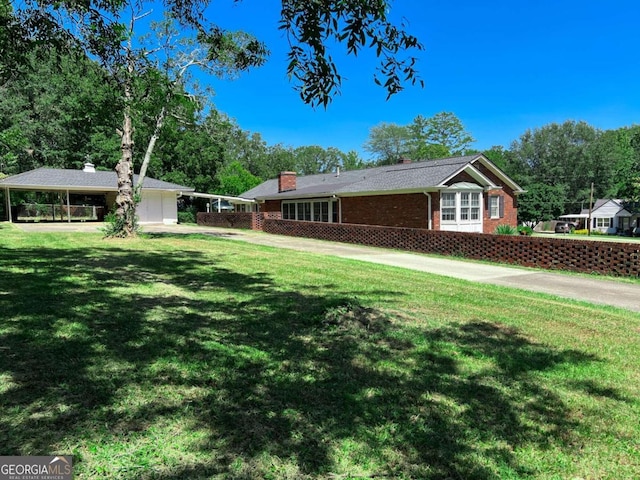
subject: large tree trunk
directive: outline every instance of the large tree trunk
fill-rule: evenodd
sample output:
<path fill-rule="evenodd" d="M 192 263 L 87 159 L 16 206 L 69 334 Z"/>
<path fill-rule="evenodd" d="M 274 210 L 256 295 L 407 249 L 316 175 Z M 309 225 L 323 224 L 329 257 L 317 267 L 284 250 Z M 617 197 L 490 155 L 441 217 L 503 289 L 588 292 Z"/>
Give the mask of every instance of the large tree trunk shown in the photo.
<path fill-rule="evenodd" d="M 117 173 L 118 194 L 116 198 L 116 215 L 118 219 L 118 223 L 119 231 L 114 232 L 115 235 L 125 237 L 135 236 L 136 232 L 136 216 L 135 208 L 136 204 L 134 195 L 133 180 L 133 146 L 134 148 L 132 121 L 129 110 L 125 109 L 123 124 L 123 128 L 121 134 L 121 145 L 122 155 L 120 160 L 115 169 Z"/>
<path fill-rule="evenodd" d="M 137 226 L 136 215 L 136 199 L 133 181 L 133 156 L 134 150 L 133 129 L 131 111 L 131 106 L 133 99 L 133 79 L 135 68 L 131 45 L 131 39 L 127 50 L 127 69 L 123 84 L 125 105 L 121 135 L 121 158 L 116 166 L 118 193 L 116 199 L 116 220 L 111 232 L 111 236 L 124 237 L 131 237 L 136 235 Z M 132 31 L 135 18 L 132 20 L 131 31 Z"/>

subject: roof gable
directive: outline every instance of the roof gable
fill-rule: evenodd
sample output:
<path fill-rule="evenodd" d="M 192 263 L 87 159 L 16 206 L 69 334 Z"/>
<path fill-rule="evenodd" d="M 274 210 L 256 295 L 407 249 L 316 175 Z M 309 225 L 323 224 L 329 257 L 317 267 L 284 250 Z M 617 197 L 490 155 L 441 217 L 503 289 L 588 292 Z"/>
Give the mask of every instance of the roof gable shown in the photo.
<path fill-rule="evenodd" d="M 624 207 L 621 200 L 617 199 L 597 199 L 594 204 L 591 210 L 592 216 L 604 217 L 619 216 L 628 216 L 632 215 Z M 589 215 L 589 208 L 587 208 L 582 210 L 582 214 Z"/>

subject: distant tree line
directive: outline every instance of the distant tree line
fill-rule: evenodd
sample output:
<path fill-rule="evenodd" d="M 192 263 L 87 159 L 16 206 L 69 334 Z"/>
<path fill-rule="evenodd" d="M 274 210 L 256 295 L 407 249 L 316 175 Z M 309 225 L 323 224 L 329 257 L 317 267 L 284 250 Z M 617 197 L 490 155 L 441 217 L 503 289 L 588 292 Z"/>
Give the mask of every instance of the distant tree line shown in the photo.
<path fill-rule="evenodd" d="M 408 125 L 382 123 L 372 128 L 364 148 L 372 155 L 377 164 L 394 164 L 402 158 L 422 160 L 477 153 L 482 153 L 528 191 L 519 198 L 519 221 L 533 223 L 554 218 L 565 213 L 579 213 L 581 209 L 589 207 L 592 183 L 595 198 L 620 198 L 632 208 L 640 199 L 640 125 L 604 131 L 595 128 L 584 122 L 568 121 L 561 124 L 554 123 L 526 131 L 506 149 L 500 145 L 483 152 L 471 148 L 474 139 L 455 115 L 449 112 L 442 112 L 430 118 L 418 116 Z"/>
<path fill-rule="evenodd" d="M 363 168 L 370 166 L 395 163 L 402 158 L 421 160 L 476 153 L 472 146 L 475 140 L 454 113 L 442 112 L 428 118 L 418 115 L 408 126 L 385 123 L 373 127 L 364 146 L 372 158 L 365 160 L 354 151 L 345 152 L 333 147 L 268 145 L 258 133 L 243 130 L 235 121 L 206 102 L 205 97 L 183 94 L 172 96 L 170 114 L 166 116 L 149 162 L 148 173 L 152 177 L 189 186 L 201 192 L 237 195 L 285 170 L 295 171 L 302 175 Z M 102 67 L 80 54 L 49 49 L 28 54 L 28 60 L 11 69 L 0 59 L 2 70 L 7 72 L 0 87 L 0 175 L 10 175 L 42 166 L 79 169 L 86 160 L 105 170 L 113 170 L 120 156 L 120 138 L 117 131 L 121 123 L 122 99 Z M 568 121 L 561 124 L 555 123 L 526 131 L 507 148 L 496 146 L 483 153 L 528 191 L 519 200 L 520 221 L 533 222 L 554 218 L 564 213 L 575 213 L 588 206 L 592 183 L 595 198 L 619 198 L 632 202 L 640 201 L 640 125 L 602 131 L 582 122 Z M 162 73 L 151 68 L 136 80 L 139 95 L 134 105 L 134 114 L 138 120 L 136 134 L 142 147 L 157 131 L 157 107 Z M 146 148 L 135 148 L 134 164 L 141 165 Z"/>

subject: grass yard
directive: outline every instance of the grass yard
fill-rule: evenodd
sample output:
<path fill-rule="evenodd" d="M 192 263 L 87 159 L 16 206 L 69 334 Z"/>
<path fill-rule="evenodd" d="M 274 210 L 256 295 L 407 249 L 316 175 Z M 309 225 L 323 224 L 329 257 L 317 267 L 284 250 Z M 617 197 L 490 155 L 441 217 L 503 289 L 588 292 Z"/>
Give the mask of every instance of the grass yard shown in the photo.
<path fill-rule="evenodd" d="M 5 223 L 0 228 L 0 455 L 73 454 L 76 478 L 143 479 L 303 479 L 307 478 L 480 479 L 640 479 L 640 314 L 555 299 L 551 297 L 324 256 L 280 250 L 203 236 L 151 235 L 131 241 L 102 240 L 99 234 L 24 233 Z"/>

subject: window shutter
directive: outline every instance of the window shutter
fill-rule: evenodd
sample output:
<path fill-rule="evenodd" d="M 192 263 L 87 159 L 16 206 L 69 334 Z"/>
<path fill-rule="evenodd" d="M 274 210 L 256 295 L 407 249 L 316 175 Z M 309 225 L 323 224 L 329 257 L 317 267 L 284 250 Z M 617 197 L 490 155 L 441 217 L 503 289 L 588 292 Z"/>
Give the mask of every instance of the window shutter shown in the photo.
<path fill-rule="evenodd" d="M 499 197 L 499 216 L 500 218 L 504 218 L 504 197 L 502 196 Z"/>

